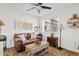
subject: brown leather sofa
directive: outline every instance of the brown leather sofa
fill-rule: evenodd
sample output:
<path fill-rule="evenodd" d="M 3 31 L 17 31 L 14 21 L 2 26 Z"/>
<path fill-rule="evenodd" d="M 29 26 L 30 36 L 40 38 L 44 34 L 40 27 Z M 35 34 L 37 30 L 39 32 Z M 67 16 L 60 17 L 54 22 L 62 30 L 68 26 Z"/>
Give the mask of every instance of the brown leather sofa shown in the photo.
<path fill-rule="evenodd" d="M 35 41 L 31 40 L 30 41 L 31 35 L 30 33 L 15 33 L 14 36 L 14 45 L 16 46 L 14 46 L 17 52 L 21 52 L 25 50 L 25 45 L 30 44 L 34 42 Z M 20 34 L 25 34 L 26 35 L 25 39 L 26 37 L 26 41 L 24 41 L 24 44 L 22 40 L 16 40 L 19 39 L 18 35 L 22 35 Z M 16 38 L 17 38 L 18 39 L 16 39 Z"/>

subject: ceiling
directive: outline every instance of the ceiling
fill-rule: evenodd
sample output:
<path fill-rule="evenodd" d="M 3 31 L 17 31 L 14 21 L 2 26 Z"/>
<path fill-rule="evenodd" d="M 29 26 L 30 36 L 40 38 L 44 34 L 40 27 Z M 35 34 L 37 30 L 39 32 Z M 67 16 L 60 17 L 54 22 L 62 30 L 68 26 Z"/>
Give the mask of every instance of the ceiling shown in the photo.
<path fill-rule="evenodd" d="M 42 17 L 46 15 L 48 15 L 52 13 L 58 12 L 65 9 L 69 8 L 75 5 L 79 5 L 76 3 L 45 3 L 42 5 L 48 6 L 53 8 L 51 10 L 43 9 L 39 8 L 41 12 L 42 13 L 37 14 L 39 13 L 35 10 L 37 9 L 30 10 L 32 11 L 27 11 L 27 9 L 29 9 L 35 6 L 30 3 L 8 3 L 6 4 L 0 4 L 1 5 L 3 5 L 11 8 L 11 9 L 16 11 L 25 15 L 25 14 L 29 14 L 37 17 Z"/>

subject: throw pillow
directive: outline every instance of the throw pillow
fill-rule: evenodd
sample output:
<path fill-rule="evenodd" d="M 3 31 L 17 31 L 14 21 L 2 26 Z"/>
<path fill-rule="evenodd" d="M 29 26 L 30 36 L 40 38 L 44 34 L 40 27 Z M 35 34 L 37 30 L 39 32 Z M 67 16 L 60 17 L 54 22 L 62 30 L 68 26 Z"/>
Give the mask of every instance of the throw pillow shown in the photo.
<path fill-rule="evenodd" d="M 21 34 L 20 37 L 23 42 L 26 40 L 25 36 L 23 35 L 25 34 Z"/>

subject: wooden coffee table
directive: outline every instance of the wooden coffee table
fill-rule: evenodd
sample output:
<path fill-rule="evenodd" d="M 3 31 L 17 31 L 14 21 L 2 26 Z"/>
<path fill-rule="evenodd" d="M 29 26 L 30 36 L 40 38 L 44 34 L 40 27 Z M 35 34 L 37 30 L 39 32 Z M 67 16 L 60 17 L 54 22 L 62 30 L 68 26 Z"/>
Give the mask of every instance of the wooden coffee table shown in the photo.
<path fill-rule="evenodd" d="M 28 55 L 33 55 L 38 52 L 44 49 L 47 51 L 48 51 L 47 48 L 48 50 L 49 43 L 45 41 L 41 41 L 40 45 L 38 45 L 34 43 L 26 45 L 25 46 L 25 50 Z"/>

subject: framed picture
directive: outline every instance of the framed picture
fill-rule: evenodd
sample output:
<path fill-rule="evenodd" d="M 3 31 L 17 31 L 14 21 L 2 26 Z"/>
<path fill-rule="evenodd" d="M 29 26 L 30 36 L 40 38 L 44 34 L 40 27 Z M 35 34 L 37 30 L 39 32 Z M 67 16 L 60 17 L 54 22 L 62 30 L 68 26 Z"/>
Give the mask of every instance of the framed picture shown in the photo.
<path fill-rule="evenodd" d="M 33 27 L 32 23 L 19 21 L 14 21 L 14 26 L 15 30 L 32 30 L 33 28 Z"/>

